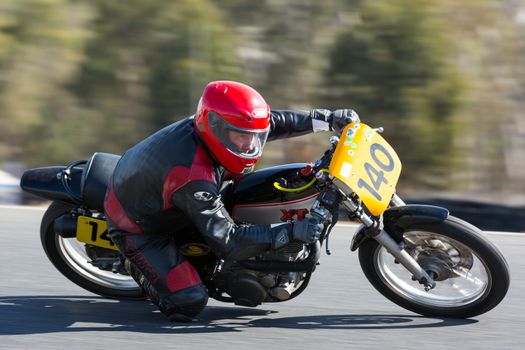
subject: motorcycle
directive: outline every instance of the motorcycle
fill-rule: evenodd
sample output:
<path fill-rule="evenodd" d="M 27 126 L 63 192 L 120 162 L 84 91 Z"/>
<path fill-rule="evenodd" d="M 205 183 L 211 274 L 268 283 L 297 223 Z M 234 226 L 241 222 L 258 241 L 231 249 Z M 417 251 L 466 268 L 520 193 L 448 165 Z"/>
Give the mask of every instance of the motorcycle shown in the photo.
<path fill-rule="evenodd" d="M 341 213 L 361 223 L 351 242 L 351 251 L 358 251 L 360 265 L 369 282 L 385 297 L 404 308 L 425 316 L 465 318 L 483 314 L 498 305 L 506 294 L 510 281 L 508 266 L 503 256 L 478 228 L 449 214 L 448 209 L 426 205 L 406 205 L 394 191 L 401 172 L 401 163 L 395 151 L 381 135 L 382 128 L 374 129 L 362 122 L 347 125 L 339 137 L 331 136 L 330 147 L 319 160 L 309 164 L 290 164 L 262 169 L 230 181 L 220 190 L 223 201 L 234 222 L 252 224 L 271 224 L 314 216 L 327 223 L 318 241 L 310 244 L 295 241 L 276 251 L 270 251 L 243 261 L 223 261 L 216 256 L 195 229 L 173 237 L 181 251 L 198 272 L 211 297 L 217 300 L 252 307 L 268 302 L 282 302 L 297 297 L 306 289 L 320 257 L 322 244 L 328 248 L 329 235 Z M 25 191 L 53 200 L 41 221 L 40 238 L 48 258 L 63 275 L 81 287 L 100 295 L 111 298 L 145 298 L 144 293 L 126 271 L 124 259 L 109 237 L 103 209 L 103 203 L 108 181 L 120 157 L 112 154 L 96 153 L 88 160 L 78 161 L 66 166 L 46 167 L 26 170 L 21 180 L 21 186 Z"/>

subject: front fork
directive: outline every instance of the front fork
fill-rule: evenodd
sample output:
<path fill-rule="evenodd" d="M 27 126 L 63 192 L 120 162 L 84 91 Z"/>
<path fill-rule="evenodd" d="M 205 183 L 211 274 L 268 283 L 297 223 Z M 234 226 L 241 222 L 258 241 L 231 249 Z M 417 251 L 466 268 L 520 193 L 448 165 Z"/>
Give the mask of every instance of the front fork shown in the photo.
<path fill-rule="evenodd" d="M 379 228 L 378 222 L 369 217 L 353 200 L 350 199 L 343 201 L 344 205 L 352 212 L 353 212 L 368 230 L 367 236 L 374 239 L 386 249 L 390 254 L 394 256 L 395 260 L 400 263 L 412 274 L 414 279 L 425 286 L 425 290 L 428 291 L 436 286 L 435 282 L 431 277 L 417 262 L 404 248 L 404 244 L 396 241 L 384 230 Z M 406 204 L 394 193 L 391 203 L 394 206 L 401 206 Z M 357 237 L 354 237 L 354 241 L 352 245 L 352 250 L 354 250 L 355 241 Z"/>

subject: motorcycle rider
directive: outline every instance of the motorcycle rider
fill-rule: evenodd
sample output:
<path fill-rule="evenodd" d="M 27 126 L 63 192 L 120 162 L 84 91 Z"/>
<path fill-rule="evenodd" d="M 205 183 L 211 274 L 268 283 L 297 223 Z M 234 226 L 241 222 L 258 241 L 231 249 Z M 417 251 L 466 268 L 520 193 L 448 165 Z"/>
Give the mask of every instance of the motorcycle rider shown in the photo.
<path fill-rule="evenodd" d="M 171 124 L 148 137 L 124 153 L 111 178 L 104 205 L 111 237 L 125 258 L 124 266 L 150 298 L 171 321 L 190 321 L 207 305 L 207 291 L 194 267 L 186 261 L 171 238 L 179 232 L 196 229 L 219 258 L 231 261 L 239 261 L 285 245 L 292 240 L 312 243 L 319 238 L 324 224 L 312 218 L 274 226 L 266 225 L 239 225 L 234 222 L 224 208 L 219 192 L 225 178 L 250 172 L 260 157 L 266 141 L 297 136 L 321 130 L 339 131 L 349 123 L 360 120 L 352 109 L 342 109 L 332 112 L 325 109 L 316 109 L 309 111 L 285 110 L 271 110 L 261 95 L 254 89 L 241 83 L 229 81 L 214 81 L 206 86 L 198 104 L 195 115 Z"/>

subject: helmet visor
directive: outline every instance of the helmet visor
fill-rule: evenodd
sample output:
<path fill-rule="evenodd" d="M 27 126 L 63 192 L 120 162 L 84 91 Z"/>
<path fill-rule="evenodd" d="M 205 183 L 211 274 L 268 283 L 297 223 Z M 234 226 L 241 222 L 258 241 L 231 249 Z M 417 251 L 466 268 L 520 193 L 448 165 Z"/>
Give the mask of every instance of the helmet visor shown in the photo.
<path fill-rule="evenodd" d="M 221 143 L 226 148 L 233 153 L 243 158 L 248 159 L 256 158 L 260 157 L 269 132 L 269 128 L 258 130 L 240 128 L 232 125 L 224 120 L 215 112 L 209 112 L 208 118 L 211 130 Z"/>

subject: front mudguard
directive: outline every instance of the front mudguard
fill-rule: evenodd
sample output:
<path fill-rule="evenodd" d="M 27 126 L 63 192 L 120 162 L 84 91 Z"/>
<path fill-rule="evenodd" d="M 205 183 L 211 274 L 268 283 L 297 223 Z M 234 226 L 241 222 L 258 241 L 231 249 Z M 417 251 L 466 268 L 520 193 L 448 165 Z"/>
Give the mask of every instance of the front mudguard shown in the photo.
<path fill-rule="evenodd" d="M 415 223 L 422 223 L 443 222 L 449 215 L 449 211 L 445 208 L 435 206 L 414 204 L 416 205 L 407 205 L 389 208 L 383 214 L 383 225 L 384 229 L 392 238 L 398 242 L 402 242 L 403 238 L 403 233 L 407 228 Z M 362 243 L 367 239 L 376 235 L 377 229 L 375 228 L 368 228 L 362 225 L 354 235 L 351 245 L 351 251 L 357 250 Z"/>

